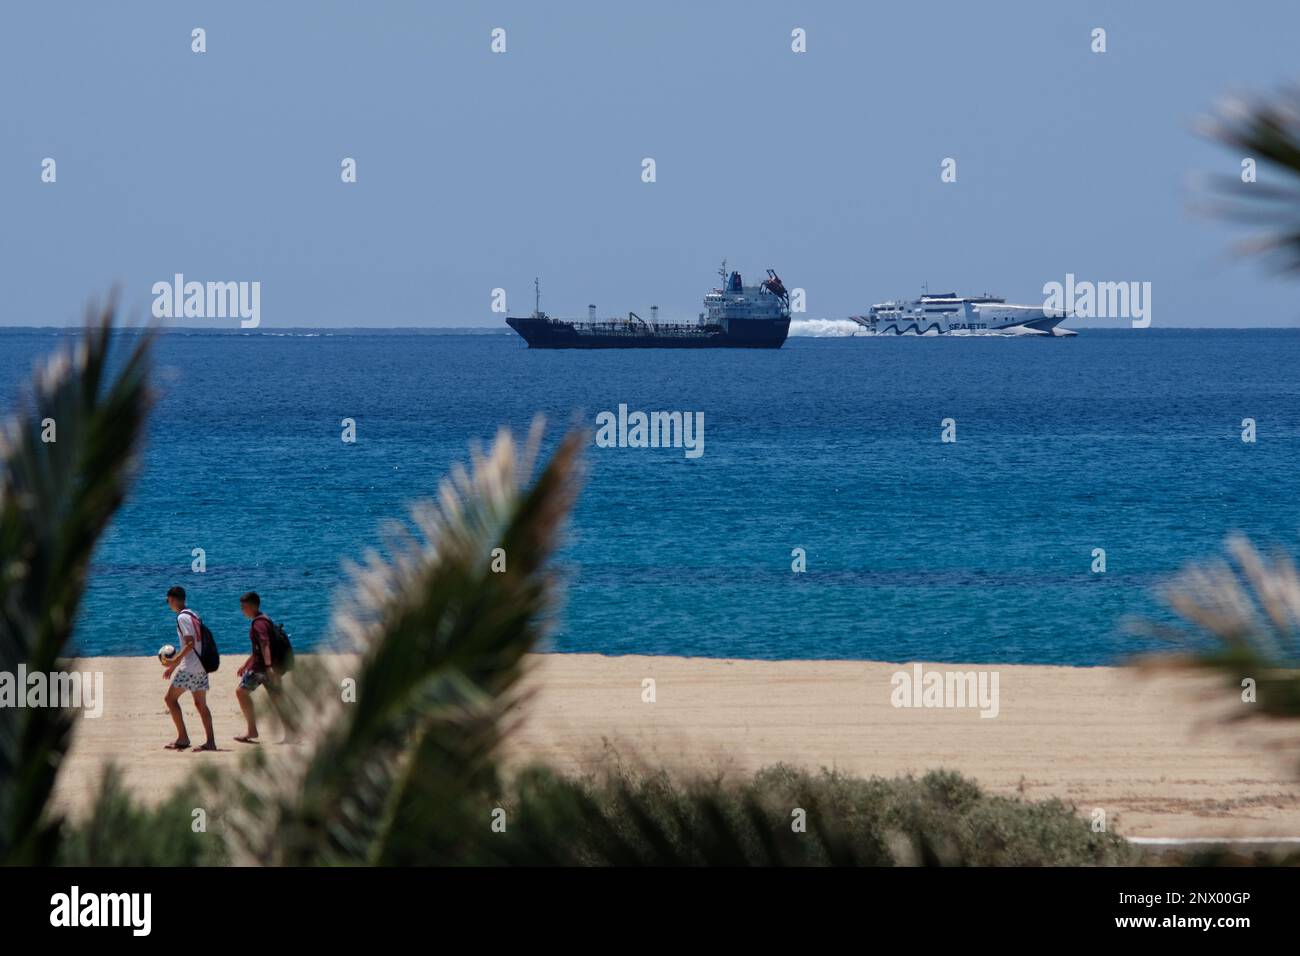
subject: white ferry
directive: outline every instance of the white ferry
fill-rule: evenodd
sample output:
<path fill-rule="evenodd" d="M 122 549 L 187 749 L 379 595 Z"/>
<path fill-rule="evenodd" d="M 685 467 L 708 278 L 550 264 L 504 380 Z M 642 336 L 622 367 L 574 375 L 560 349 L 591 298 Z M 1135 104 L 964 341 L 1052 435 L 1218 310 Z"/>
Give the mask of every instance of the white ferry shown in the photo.
<path fill-rule="evenodd" d="M 868 335 L 998 334 L 1005 335 L 1074 336 L 1076 332 L 1058 327 L 1067 316 L 1065 312 L 1052 313 L 1039 306 L 1008 304 L 1003 298 L 986 294 L 979 296 L 959 296 L 954 293 L 925 294 L 914 300 L 900 301 L 893 300 L 873 305 L 865 316 L 849 316 Z"/>

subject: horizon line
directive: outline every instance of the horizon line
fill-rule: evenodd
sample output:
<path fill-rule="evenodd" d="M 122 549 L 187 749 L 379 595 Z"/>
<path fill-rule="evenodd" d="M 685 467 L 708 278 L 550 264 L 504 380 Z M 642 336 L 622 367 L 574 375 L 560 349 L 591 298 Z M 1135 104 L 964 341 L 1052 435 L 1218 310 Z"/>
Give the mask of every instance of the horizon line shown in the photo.
<path fill-rule="evenodd" d="M 254 328 L 166 325 L 153 326 L 157 331 L 166 332 L 178 331 L 236 334 L 253 334 L 269 331 L 341 331 L 362 332 L 401 331 L 486 332 L 515 333 L 513 329 L 503 323 L 499 325 L 472 325 L 458 326 L 419 325 L 359 326 L 321 326 L 299 325 L 288 326 L 260 325 Z M 1178 326 L 1168 325 L 1134 328 L 1128 325 L 1082 325 L 1071 327 L 1080 331 L 1135 332 L 1166 331 L 1277 331 L 1300 330 L 1300 322 L 1291 325 L 1235 326 L 1212 325 Z M 35 325 L 7 325 L 0 322 L 0 332 L 31 330 L 79 330 L 85 327 L 82 323 L 50 323 Z M 151 327 L 143 324 L 131 326 L 119 326 L 119 331 L 132 331 Z M 829 319 L 805 318 L 792 321 L 852 321 L 849 319 Z M 812 338 L 849 338 L 854 336 L 793 336 Z M 863 339 L 882 336 L 855 336 Z"/>

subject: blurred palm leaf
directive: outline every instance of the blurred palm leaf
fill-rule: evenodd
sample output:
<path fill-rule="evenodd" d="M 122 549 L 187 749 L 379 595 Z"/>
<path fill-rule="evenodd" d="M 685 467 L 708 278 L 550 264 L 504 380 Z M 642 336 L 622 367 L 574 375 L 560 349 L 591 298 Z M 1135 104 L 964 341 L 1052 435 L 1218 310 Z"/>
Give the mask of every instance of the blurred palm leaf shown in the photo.
<path fill-rule="evenodd" d="M 582 436 L 577 431 L 565 439 L 529 491 L 520 490 L 534 460 L 540 429 L 522 452 L 504 431 L 488 455 L 474 455 L 472 474 L 458 467 L 441 486 L 438 501 L 420 503 L 411 510 L 411 527 L 390 527 L 385 555 L 371 551 L 363 567 L 352 569 L 352 594 L 336 615 L 336 629 L 360 655 L 352 662 L 323 657 L 308 673 L 296 673 L 282 703 L 289 724 L 302 735 L 302 744 L 280 759 L 260 757 L 241 780 L 229 831 L 236 860 L 286 864 L 396 862 L 404 856 L 403 832 L 411 814 L 442 814 L 446 846 L 456 844 L 463 817 L 471 811 L 465 795 L 491 784 L 493 755 L 527 654 L 541 641 L 556 591 L 548 562 L 577 491 Z M 344 702 L 341 690 L 347 681 L 355 681 L 355 702 Z M 493 550 L 504 551 L 505 571 L 492 571 Z"/>
<path fill-rule="evenodd" d="M 143 334 L 115 373 L 109 367 L 114 309 L 109 305 L 96 318 L 88 317 L 84 334 L 74 349 L 61 351 L 38 373 L 30 407 L 7 423 L 0 438 L 0 669 L 14 674 L 21 663 L 30 672 L 55 672 L 66 654 L 95 544 L 123 499 L 148 410 L 147 373 L 151 336 Z M 42 708 L 0 708 L 0 863 L 48 863 L 54 856 L 58 822 L 44 816 L 60 763 L 70 744 L 76 711 Z M 41 440 L 46 420 L 54 422 L 54 442 Z"/>
<path fill-rule="evenodd" d="M 1174 663 L 1214 671 L 1239 692 L 1244 679 L 1256 681 L 1256 703 L 1240 712 L 1239 717 L 1262 716 L 1289 718 L 1300 717 L 1300 577 L 1290 557 L 1281 552 L 1265 558 L 1245 537 L 1233 536 L 1227 542 L 1229 557 L 1188 568 L 1162 589 L 1163 599 L 1186 624 L 1179 626 L 1148 624 L 1141 629 L 1176 642 L 1189 651 Z"/>
<path fill-rule="evenodd" d="M 1177 662 L 1215 671 L 1237 690 L 1247 677 L 1256 680 L 1257 702 L 1238 716 L 1300 717 L 1300 578 L 1291 559 L 1283 552 L 1266 559 L 1243 536 L 1229 538 L 1228 549 L 1231 560 L 1220 560 L 1187 569 L 1162 591 L 1166 602 L 1191 627 L 1148 624 L 1140 629 L 1177 640 L 1191 650 Z M 1201 122 L 1202 133 L 1263 163 L 1266 173 L 1277 173 L 1276 182 L 1244 182 L 1238 177 L 1218 177 L 1215 181 L 1225 201 L 1216 208 L 1221 214 L 1247 222 L 1268 224 L 1270 232 L 1243 245 L 1243 251 L 1266 255 L 1289 272 L 1300 271 L 1300 88 L 1291 87 L 1270 100 L 1229 99 L 1221 105 L 1216 115 Z"/>
<path fill-rule="evenodd" d="M 1264 255 L 1289 272 L 1300 271 L 1300 89 L 1291 87 L 1270 101 L 1230 99 L 1221 104 L 1216 114 L 1201 121 L 1200 128 L 1205 135 L 1241 152 L 1261 165 L 1263 181 L 1243 182 L 1239 176 L 1215 176 L 1210 180 L 1220 199 L 1210 205 L 1213 211 L 1224 217 L 1264 227 L 1267 232 L 1239 244 L 1240 252 Z"/>

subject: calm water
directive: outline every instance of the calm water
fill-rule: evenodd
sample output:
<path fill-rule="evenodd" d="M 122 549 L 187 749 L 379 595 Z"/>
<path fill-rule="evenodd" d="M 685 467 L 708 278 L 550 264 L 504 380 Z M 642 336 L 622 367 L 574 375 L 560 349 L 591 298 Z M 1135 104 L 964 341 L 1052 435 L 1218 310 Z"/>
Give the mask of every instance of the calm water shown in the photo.
<path fill-rule="evenodd" d="M 1300 331 L 1089 331 L 1072 340 L 794 338 L 778 352 L 528 352 L 512 335 L 168 333 L 159 347 L 160 396 L 141 477 L 98 553 L 80 624 L 80 649 L 90 654 L 148 654 L 174 632 L 162 595 L 178 581 L 228 648 L 245 639 L 236 596 L 253 588 L 301 645 L 323 640 L 342 557 L 358 557 L 407 500 L 431 493 L 449 464 L 504 423 L 522 431 L 539 410 L 555 425 L 617 407 L 705 412 L 705 454 L 687 461 L 680 450 L 591 449 L 589 477 L 563 557 L 571 582 L 554 650 L 773 658 L 836 658 L 1101 664 L 1142 649 L 1121 625 L 1125 616 L 1157 613 L 1152 587 L 1190 559 L 1214 555 L 1233 529 L 1290 548 L 1296 541 L 1300 462 Z M 9 411 L 36 358 L 67 336 L 53 331 L 0 331 L 0 406 Z M 940 443 L 940 420 L 957 419 L 957 444 Z M 793 547 L 807 549 L 808 573 L 790 573 Z M 358 443 L 339 441 L 343 417 L 358 421 Z M 1239 440 L 1244 417 L 1259 421 L 1256 445 Z M 1106 549 L 1108 573 L 1090 573 L 1091 551 Z M 191 574 L 190 553 L 204 547 L 209 570 Z"/>

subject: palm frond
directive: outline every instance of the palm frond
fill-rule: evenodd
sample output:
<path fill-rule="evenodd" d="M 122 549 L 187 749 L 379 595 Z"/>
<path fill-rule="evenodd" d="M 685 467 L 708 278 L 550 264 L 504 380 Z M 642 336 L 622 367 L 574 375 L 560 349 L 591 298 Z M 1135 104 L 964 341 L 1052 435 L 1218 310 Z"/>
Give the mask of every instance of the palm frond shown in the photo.
<path fill-rule="evenodd" d="M 65 824 L 60 835 L 57 864 L 61 866 L 208 866 L 225 864 L 224 845 L 217 834 L 219 819 L 206 820 L 206 828 L 195 831 L 193 810 L 201 805 L 199 785 L 185 784 L 171 792 L 161 804 L 153 805 L 142 802 L 127 784 L 120 768 L 110 762 L 103 771 L 89 813 Z"/>
<path fill-rule="evenodd" d="M 1185 623 L 1183 627 L 1148 627 L 1144 629 L 1179 644 L 1184 653 L 1172 663 L 1215 672 L 1231 687 L 1239 691 L 1246 678 L 1255 681 L 1256 701 L 1250 708 L 1241 709 L 1239 716 L 1300 717 L 1300 577 L 1290 556 L 1281 552 L 1265 558 L 1245 537 L 1235 535 L 1227 540 L 1228 557 L 1187 568 L 1161 590 L 1165 602 Z"/>
<path fill-rule="evenodd" d="M 390 862 L 403 856 L 402 824 L 417 805 L 427 817 L 430 798 L 446 809 L 453 843 L 456 809 L 466 807 L 465 793 L 492 779 L 492 755 L 528 652 L 538 645 L 555 604 L 556 587 L 548 563 L 576 493 L 582 436 L 568 435 L 527 493 L 521 490 L 533 463 L 541 432 L 537 427 L 522 452 L 504 430 L 488 455 L 474 454 L 472 473 L 458 467 L 441 486 L 437 502 L 423 502 L 411 508 L 411 528 L 390 528 L 385 555 L 372 550 L 362 566 L 351 568 L 351 595 L 336 614 L 335 629 L 358 655 L 353 663 L 321 658 L 312 673 L 297 673 L 282 705 L 302 742 L 282 760 L 268 760 L 244 774 L 229 822 L 234 857 L 247 862 L 296 864 Z M 356 702 L 345 702 L 339 688 L 354 680 Z M 492 570 L 493 550 L 504 550 L 505 570 Z"/>
<path fill-rule="evenodd" d="M 73 349 L 60 351 L 38 374 L 28 407 L 7 423 L 0 438 L 0 671 L 15 672 L 21 663 L 31 672 L 54 673 L 67 652 L 94 546 L 125 494 L 148 408 L 147 377 L 151 335 L 142 335 L 119 368 L 109 368 L 114 311 L 110 304 L 96 318 L 88 316 L 85 333 Z M 44 818 L 60 762 L 70 746 L 75 712 L 49 707 L 0 709 L 0 863 L 49 862 L 53 857 L 58 822 Z M 42 440 L 47 422 L 53 422 L 53 441 Z"/>
<path fill-rule="evenodd" d="M 1270 100 L 1232 98 L 1221 103 L 1215 115 L 1201 119 L 1199 126 L 1204 135 L 1240 152 L 1260 164 L 1259 176 L 1264 181 L 1244 182 L 1238 177 L 1216 177 L 1211 180 L 1213 194 L 1219 198 L 1209 205 L 1213 212 L 1225 218 L 1254 223 L 1270 223 L 1270 231 L 1239 244 L 1240 252 L 1266 256 L 1288 272 L 1300 271 L 1300 88 L 1289 88 Z"/>

